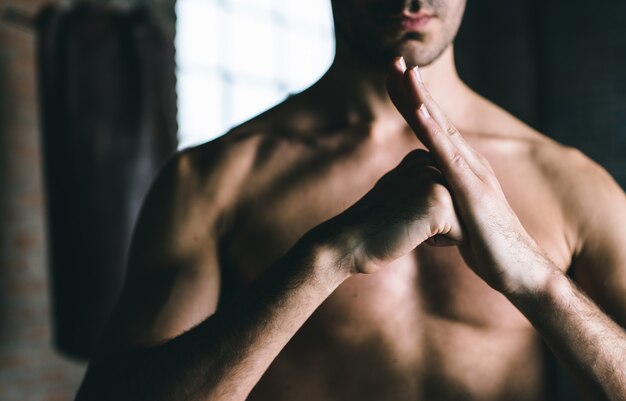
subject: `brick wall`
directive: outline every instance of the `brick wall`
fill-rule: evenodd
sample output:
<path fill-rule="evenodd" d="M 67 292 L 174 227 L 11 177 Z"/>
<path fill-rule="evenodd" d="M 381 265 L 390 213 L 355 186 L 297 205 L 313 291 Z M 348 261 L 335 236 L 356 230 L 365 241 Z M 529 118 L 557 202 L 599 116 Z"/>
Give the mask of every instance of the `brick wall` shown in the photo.
<path fill-rule="evenodd" d="M 51 400 L 71 400 L 85 370 L 84 364 L 68 360 L 58 355 L 52 347 L 49 311 L 49 295 L 43 203 L 44 199 L 42 180 L 34 61 L 35 53 L 34 31 L 6 19 L 7 7 L 14 7 L 29 14 L 34 13 L 43 2 L 42 0 L 4 0 L 0 7 L 0 63 L 0 311 L 0 399 L 4 401 Z"/>
<path fill-rule="evenodd" d="M 42 178 L 40 133 L 39 129 L 35 61 L 35 36 L 33 30 L 19 22 L 20 18 L 6 18 L 10 10 L 18 10 L 25 15 L 35 15 L 42 5 L 51 0 L 1 0 L 0 5 L 0 401 L 72 400 L 84 374 L 86 364 L 68 359 L 57 353 L 52 344 L 51 334 L 49 277 L 47 260 L 45 214 L 45 196 Z M 159 0 L 154 2 L 156 11 L 174 34 L 174 0 Z M 122 0 L 115 3 L 131 2 L 133 0 Z"/>

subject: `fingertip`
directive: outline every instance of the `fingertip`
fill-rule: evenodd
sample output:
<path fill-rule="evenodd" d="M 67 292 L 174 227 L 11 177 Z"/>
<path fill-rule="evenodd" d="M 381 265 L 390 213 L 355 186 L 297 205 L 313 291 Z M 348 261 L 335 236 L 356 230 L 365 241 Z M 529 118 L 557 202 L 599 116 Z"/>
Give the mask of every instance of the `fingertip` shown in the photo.
<path fill-rule="evenodd" d="M 419 115 L 426 120 L 431 119 L 431 116 L 425 104 L 421 104 L 421 105 L 418 110 Z"/>
<path fill-rule="evenodd" d="M 419 67 L 416 65 L 412 67 L 410 72 L 413 76 L 416 81 L 420 83 L 423 83 L 423 79 L 422 79 Z"/>
<path fill-rule="evenodd" d="M 391 66 L 393 69 L 403 74 L 405 71 L 407 67 L 406 68 L 406 63 L 403 57 L 401 56 L 395 56 L 392 61 Z"/>
<path fill-rule="evenodd" d="M 414 71 L 416 67 L 414 67 L 406 70 L 403 75 L 404 85 L 409 96 L 410 101 L 413 102 L 413 105 L 417 106 L 423 103 L 422 99 L 420 98 L 419 87 L 420 82 L 417 77 Z"/>
<path fill-rule="evenodd" d="M 400 56 L 398 60 L 399 67 L 402 72 L 404 72 L 407 68 L 407 66 L 405 60 L 403 56 Z"/>
<path fill-rule="evenodd" d="M 403 76 L 406 69 L 405 59 L 401 56 L 397 56 L 392 60 L 390 72 L 387 77 L 387 90 L 391 100 L 401 114 L 406 115 L 410 108 L 410 106 L 403 81 Z"/>
<path fill-rule="evenodd" d="M 407 68 L 404 72 L 404 76 L 405 80 L 409 83 L 416 84 L 419 82 L 418 76 L 416 72 L 417 66 L 412 66 L 414 67 Z"/>

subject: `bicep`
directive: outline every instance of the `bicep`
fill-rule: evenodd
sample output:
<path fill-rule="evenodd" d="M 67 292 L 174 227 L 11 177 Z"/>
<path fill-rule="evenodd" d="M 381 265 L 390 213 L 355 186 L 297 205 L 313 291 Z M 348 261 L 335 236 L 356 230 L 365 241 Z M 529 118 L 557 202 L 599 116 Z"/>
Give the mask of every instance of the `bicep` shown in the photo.
<path fill-rule="evenodd" d="M 208 205 L 198 206 L 198 190 L 188 158 L 183 154 L 177 154 L 166 164 L 148 193 L 134 231 L 128 259 L 126 277 L 122 292 L 102 340 L 100 351 L 105 353 L 129 346 L 153 345 L 173 338 L 204 320 L 215 311 L 219 294 L 219 271 L 215 236 L 211 228 L 213 212 Z"/>
<path fill-rule="evenodd" d="M 612 318 L 621 326 L 626 327 L 626 256 L 623 249 L 618 249 L 608 246 L 602 246 L 595 249 L 584 250 L 576 260 L 573 266 L 572 277 L 583 290 Z"/>
<path fill-rule="evenodd" d="M 598 181 L 593 193 L 583 212 L 586 216 L 583 233 L 583 239 L 579 254 L 575 257 L 572 269 L 572 277 L 583 290 L 612 318 L 621 326 L 626 327 L 626 197 L 620 187 L 606 175 Z"/>
<path fill-rule="evenodd" d="M 181 334 L 204 320 L 216 311 L 219 292 L 219 277 L 214 259 L 207 257 L 200 259 L 186 259 L 179 257 L 163 257 L 170 266 L 162 265 L 151 270 L 134 274 L 126 279 L 122 293 L 117 304 L 107 332 L 110 337 L 110 342 L 119 346 L 142 346 L 158 344 Z"/>

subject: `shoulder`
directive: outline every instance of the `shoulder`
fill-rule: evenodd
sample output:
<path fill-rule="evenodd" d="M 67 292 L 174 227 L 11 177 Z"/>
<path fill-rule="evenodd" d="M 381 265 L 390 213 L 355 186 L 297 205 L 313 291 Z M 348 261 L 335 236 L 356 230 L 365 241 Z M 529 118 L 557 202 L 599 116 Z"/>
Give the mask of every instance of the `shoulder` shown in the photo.
<path fill-rule="evenodd" d="M 204 195 L 210 195 L 215 205 L 231 204 L 240 194 L 240 190 L 248 185 L 267 180 L 282 171 L 288 170 L 294 165 L 315 156 L 317 152 L 329 146 L 317 135 L 307 122 L 312 119 L 298 100 L 290 98 L 257 116 L 233 128 L 217 139 L 180 151 L 173 162 L 182 170 L 189 168 L 193 177 L 205 188 Z"/>
<path fill-rule="evenodd" d="M 575 237 L 570 274 L 580 287 L 611 316 L 623 326 L 626 322 L 626 307 L 623 302 L 626 291 L 626 248 L 623 243 L 626 236 L 626 196 L 622 188 L 604 168 L 592 160 L 579 150 L 549 141 L 532 147 L 532 159 L 549 185 L 560 201 L 561 207 L 565 216 L 575 230 Z"/>
<path fill-rule="evenodd" d="M 565 218 L 576 232 L 577 240 L 576 248 L 580 248 L 586 239 L 600 237 L 608 232 L 606 221 L 613 215 L 626 218 L 626 198 L 621 187 L 605 169 L 578 149 L 564 145 L 539 132 L 505 111 L 487 101 L 483 101 L 481 107 L 489 118 L 489 126 L 484 132 L 492 133 L 490 142 L 495 143 L 496 154 L 510 165 L 512 162 L 530 172 L 542 183 L 541 187 L 547 191 L 558 201 Z"/>
<path fill-rule="evenodd" d="M 493 138 L 502 137 L 493 142 L 500 142 L 498 150 L 508 157 L 528 165 L 547 183 L 556 195 L 567 198 L 567 202 L 573 206 L 584 206 L 592 202 L 603 202 L 622 201 L 623 191 L 606 170 L 578 149 L 560 143 L 546 135 L 534 129 L 507 112 L 492 104 L 488 104 L 484 107 L 490 109 L 487 113 L 491 121 L 491 125 L 486 132 L 493 132 Z"/>
<path fill-rule="evenodd" d="M 179 151 L 177 157 L 182 163 L 190 162 L 197 177 L 211 184 L 226 175 L 231 179 L 242 178 L 259 167 L 269 154 L 279 153 L 287 146 L 293 148 L 299 143 L 305 143 L 308 130 L 302 125 L 304 109 L 298 96 L 293 96 L 258 115 L 230 129 L 226 133 L 214 140 Z"/>
<path fill-rule="evenodd" d="M 545 179 L 559 198 L 567 215 L 576 223 L 579 233 L 583 238 L 598 234 L 605 224 L 611 213 L 626 213 L 626 200 L 622 188 L 604 168 L 577 149 L 559 144 L 553 141 L 532 146 L 532 159 Z"/>
<path fill-rule="evenodd" d="M 623 190 L 606 169 L 590 158 L 580 150 L 560 143 L 520 122 L 516 129 L 521 144 L 520 157 L 543 183 L 543 187 L 558 201 L 564 217 L 574 232 L 574 251 L 577 255 L 585 248 L 594 247 L 601 241 L 616 241 L 618 236 L 622 238 L 626 231 L 609 222 L 614 221 L 626 221 L 626 196 Z"/>
<path fill-rule="evenodd" d="M 171 167 L 179 179 L 184 181 L 187 185 L 192 186 L 198 199 L 209 202 L 213 208 L 222 208 L 234 201 L 240 187 L 253 170 L 254 159 L 262 142 L 263 134 L 251 131 L 232 130 L 222 136 L 212 141 L 181 150 L 172 158 Z"/>
<path fill-rule="evenodd" d="M 250 166 L 258 140 L 253 137 L 238 136 L 229 134 L 207 143 L 177 151 L 166 160 L 146 195 L 134 234 L 135 249 L 154 249 L 157 238 L 161 249 L 171 252 L 189 252 L 188 247 L 202 239 L 219 237 L 220 228 L 223 219 L 236 200 L 241 184 L 250 173 Z"/>
<path fill-rule="evenodd" d="M 227 190 L 218 191 L 231 176 L 231 185 L 235 183 L 235 177 L 243 173 L 245 169 L 245 157 L 240 157 L 245 150 L 227 144 L 225 138 L 218 139 L 204 144 L 180 150 L 173 154 L 162 167 L 151 191 L 163 193 L 161 198 L 168 198 L 179 206 L 183 204 L 196 201 L 208 196 L 214 199 L 211 206 L 215 209 L 219 204 L 228 202 L 229 195 Z"/>
<path fill-rule="evenodd" d="M 125 284 L 108 333 L 105 347 L 113 349 L 121 344 L 154 344 L 176 336 L 198 323 L 215 311 L 221 290 L 220 285 L 219 244 L 225 217 L 234 198 L 241 178 L 247 174 L 247 162 L 254 147 L 251 140 L 228 135 L 208 143 L 181 150 L 175 153 L 165 162 L 145 199 L 135 228 L 128 256 Z"/>
<path fill-rule="evenodd" d="M 562 147 L 558 148 L 546 147 L 537 151 L 538 161 L 560 199 L 563 211 L 575 230 L 575 238 L 571 270 L 572 276 L 583 289 L 606 309 L 624 318 L 623 302 L 617 302 L 614 298 L 622 297 L 626 288 L 626 249 L 623 242 L 626 237 L 626 196 L 619 185 L 606 170 L 576 149 Z"/>
<path fill-rule="evenodd" d="M 236 208 L 240 199 L 259 183 L 264 182 L 278 172 L 286 169 L 304 155 L 310 147 L 303 143 L 300 136 L 277 124 L 256 118 L 233 128 L 217 139 L 195 146 L 180 150 L 174 154 L 162 169 L 159 179 L 169 182 L 166 186 L 176 190 L 181 201 L 188 203 L 193 202 L 196 207 L 211 215 L 228 215 Z"/>

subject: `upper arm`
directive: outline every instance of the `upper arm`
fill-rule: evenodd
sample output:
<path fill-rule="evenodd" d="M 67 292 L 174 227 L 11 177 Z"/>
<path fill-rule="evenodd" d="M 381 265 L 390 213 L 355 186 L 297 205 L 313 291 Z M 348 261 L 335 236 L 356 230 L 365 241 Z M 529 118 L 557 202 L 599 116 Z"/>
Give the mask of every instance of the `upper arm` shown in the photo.
<path fill-rule="evenodd" d="M 574 280 L 605 312 L 619 324 L 626 328 L 626 196 L 620 187 L 605 170 L 586 159 L 579 161 L 576 177 L 576 189 L 568 196 L 577 197 L 573 213 L 577 216 L 579 237 L 576 255 L 574 255 L 571 274 Z"/>
<path fill-rule="evenodd" d="M 145 200 L 133 233 L 128 259 L 126 277 L 122 292 L 103 338 L 100 351 L 105 352 L 127 346 L 155 344 L 176 336 L 204 320 L 215 311 L 219 294 L 219 272 L 215 224 L 220 212 L 218 205 L 205 197 L 205 182 L 199 178 L 193 157 L 187 152 L 179 152 L 168 160 L 150 189 Z"/>

